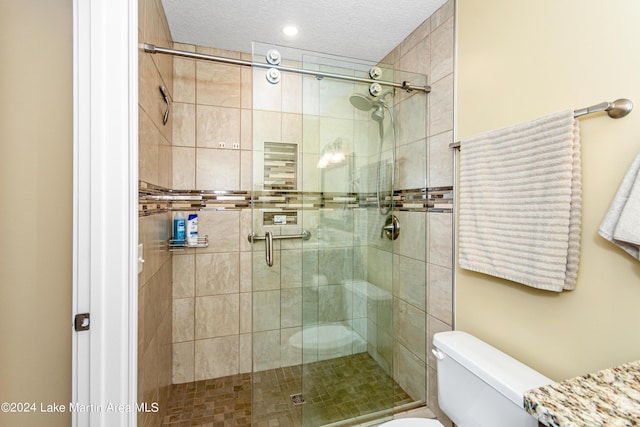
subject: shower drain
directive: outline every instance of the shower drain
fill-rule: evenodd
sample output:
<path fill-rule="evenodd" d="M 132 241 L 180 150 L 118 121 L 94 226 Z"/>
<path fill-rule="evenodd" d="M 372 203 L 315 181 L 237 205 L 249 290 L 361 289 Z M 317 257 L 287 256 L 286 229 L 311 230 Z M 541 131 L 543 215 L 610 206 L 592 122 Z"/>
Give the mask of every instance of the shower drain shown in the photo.
<path fill-rule="evenodd" d="M 298 393 L 290 396 L 291 400 L 294 405 L 300 405 L 305 403 L 304 397 L 303 397 L 302 393 Z"/>

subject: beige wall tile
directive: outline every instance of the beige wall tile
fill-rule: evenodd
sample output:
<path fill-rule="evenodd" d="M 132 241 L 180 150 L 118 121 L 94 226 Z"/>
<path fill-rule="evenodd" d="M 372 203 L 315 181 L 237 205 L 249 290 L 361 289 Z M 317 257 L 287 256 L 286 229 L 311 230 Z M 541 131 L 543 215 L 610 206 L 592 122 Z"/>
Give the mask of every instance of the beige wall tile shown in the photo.
<path fill-rule="evenodd" d="M 172 167 L 173 169 L 172 160 L 172 147 L 166 140 L 162 139 L 158 151 L 158 185 L 159 185 L 165 188 L 173 188 L 172 177 Z"/>
<path fill-rule="evenodd" d="M 156 127 L 143 109 L 139 108 L 139 155 L 138 166 L 139 180 L 154 184 L 158 184 L 158 149 L 160 136 Z"/>
<path fill-rule="evenodd" d="M 186 190 L 195 188 L 195 176 L 196 154 L 195 148 L 185 147 L 173 147 L 173 183 L 172 185 L 173 189 L 179 189 Z"/>
<path fill-rule="evenodd" d="M 416 356 L 423 361 L 425 361 L 426 322 L 426 316 L 425 312 L 399 299 L 394 299 L 394 337 Z"/>
<path fill-rule="evenodd" d="M 416 45 L 411 48 L 408 52 L 401 57 L 398 63 L 398 68 L 403 71 L 428 75 L 430 74 L 431 54 L 431 36 L 426 36 L 426 37 L 418 41 Z"/>
<path fill-rule="evenodd" d="M 431 84 L 432 90 L 429 96 L 428 120 L 429 130 L 429 135 L 433 135 L 452 130 L 453 126 L 453 74 L 444 77 L 438 81 Z"/>
<path fill-rule="evenodd" d="M 194 104 L 180 103 L 176 102 L 172 104 L 173 128 L 173 136 L 172 145 L 177 146 L 195 147 L 196 143 L 195 132 L 196 134 L 196 119 L 195 110 L 196 108 Z"/>
<path fill-rule="evenodd" d="M 302 80 L 303 76 L 299 74 L 289 73 L 281 80 L 282 89 L 282 111 L 290 113 L 302 113 L 302 101 L 303 97 L 302 86 Z"/>
<path fill-rule="evenodd" d="M 425 260 L 425 221 L 425 214 L 421 212 L 397 212 L 396 214 L 401 225 L 401 232 L 398 238 L 394 242 L 395 253 L 412 258 L 420 260 Z"/>
<path fill-rule="evenodd" d="M 265 259 L 264 249 L 254 252 L 252 257 L 253 287 L 253 292 L 260 291 L 273 290 L 280 289 L 280 273 L 281 257 L 278 250 L 274 250 L 274 255 L 273 266 L 269 268 L 266 264 Z M 263 244 L 259 246 L 265 247 Z"/>
<path fill-rule="evenodd" d="M 241 108 L 246 109 L 251 109 L 253 106 L 252 80 L 253 78 L 253 69 L 249 67 L 240 67 L 241 79 Z"/>
<path fill-rule="evenodd" d="M 399 255 L 394 255 L 393 273 L 394 279 L 394 295 L 422 310 L 426 310 L 427 303 L 426 292 L 426 262 Z"/>
<path fill-rule="evenodd" d="M 424 188 L 427 183 L 427 166 L 426 145 L 425 140 L 419 140 L 415 142 L 397 147 L 396 164 L 396 179 L 395 184 L 397 189 Z"/>
<path fill-rule="evenodd" d="M 281 292 L 281 311 L 280 328 L 286 328 L 297 327 L 302 325 L 302 289 L 283 289 Z"/>
<path fill-rule="evenodd" d="M 194 298 L 173 299 L 173 332 L 172 334 L 174 343 L 190 341 L 194 341 Z"/>
<path fill-rule="evenodd" d="M 239 293 L 240 272 L 239 267 L 239 252 L 231 253 L 208 253 L 196 255 L 196 296 L 201 296 Z"/>
<path fill-rule="evenodd" d="M 224 295 L 200 297 L 196 297 L 195 310 L 195 334 L 196 340 L 207 338 L 219 337 L 239 334 L 239 294 L 231 294 L 229 295 Z"/>
<path fill-rule="evenodd" d="M 199 148 L 222 148 L 233 149 L 234 144 L 240 145 L 240 109 L 205 105 L 196 105 L 196 143 Z"/>
<path fill-rule="evenodd" d="M 430 213 L 428 216 L 428 263 L 439 265 L 443 267 L 452 268 L 452 213 Z"/>
<path fill-rule="evenodd" d="M 281 306 L 280 302 L 281 294 L 279 290 L 273 290 L 271 291 L 261 291 L 253 293 L 253 330 L 255 331 L 280 330 Z"/>
<path fill-rule="evenodd" d="M 398 145 L 410 144 L 419 141 L 423 142 L 427 135 L 427 104 L 429 95 L 421 92 L 417 92 L 404 100 L 397 108 L 397 112 L 398 122 L 405 125 L 398 126 Z"/>
<path fill-rule="evenodd" d="M 432 264 L 428 265 L 428 274 L 429 278 L 428 285 L 428 308 L 429 314 L 447 324 L 452 325 L 453 318 L 452 314 L 453 308 L 453 289 L 452 269 Z"/>
<path fill-rule="evenodd" d="M 429 138 L 428 143 L 428 153 L 427 158 L 429 159 L 428 178 L 428 187 L 453 186 L 453 161 L 454 163 L 453 151 L 448 145 L 453 142 L 453 131 L 448 131 Z"/>
<path fill-rule="evenodd" d="M 426 381 L 427 381 L 424 361 L 417 357 L 402 344 L 397 344 L 394 349 L 394 380 L 416 401 L 426 401 L 427 395 Z"/>
<path fill-rule="evenodd" d="M 207 379 L 239 374 L 239 335 L 224 337 L 200 340 L 195 341 L 195 381 Z"/>
<path fill-rule="evenodd" d="M 280 112 L 282 103 L 282 84 L 273 85 L 266 80 L 266 70 L 255 68 L 253 70 L 253 107 L 254 111 L 259 110 L 275 111 Z"/>
<path fill-rule="evenodd" d="M 174 58 L 174 80 L 173 84 L 174 90 L 173 97 L 175 102 L 179 102 L 195 104 L 196 100 L 196 90 L 195 79 L 196 61 L 182 58 Z"/>
<path fill-rule="evenodd" d="M 240 334 L 252 333 L 253 321 L 253 316 L 252 301 L 253 297 L 251 292 L 245 292 L 239 294 L 240 307 Z"/>
<path fill-rule="evenodd" d="M 252 288 L 252 258 L 253 254 L 250 252 L 240 252 L 240 292 L 251 292 Z"/>
<path fill-rule="evenodd" d="M 454 18 L 450 17 L 434 30 L 431 36 L 431 68 L 429 74 L 432 81 L 437 81 L 446 76 L 453 73 L 454 43 Z"/>
<path fill-rule="evenodd" d="M 240 108 L 241 102 L 241 85 L 240 66 L 235 66 L 210 62 L 198 61 L 196 64 L 196 102 L 200 105 L 204 104 L 211 105 Z"/>
<path fill-rule="evenodd" d="M 239 188 L 240 180 L 240 150 L 222 149 L 210 149 L 198 148 L 196 151 L 197 158 L 196 165 L 196 183 L 195 188 L 201 190 L 233 190 Z"/>
<path fill-rule="evenodd" d="M 240 213 L 237 211 L 201 211 L 198 218 L 199 222 L 198 227 L 200 233 L 208 235 L 210 240 L 209 248 L 197 249 L 198 253 L 223 252 L 235 252 L 239 250 L 239 239 L 242 237 L 239 235 Z"/>
<path fill-rule="evenodd" d="M 173 254 L 173 299 L 180 298 L 195 297 L 195 255 L 192 254 L 180 255 Z"/>
<path fill-rule="evenodd" d="M 240 373 L 248 373 L 252 372 L 252 335 L 248 333 L 246 334 L 241 334 L 239 337 L 240 352 L 239 357 L 239 369 Z"/>
<path fill-rule="evenodd" d="M 278 328 L 277 330 L 258 332 L 253 333 L 253 367 L 254 371 L 261 371 L 280 367 L 281 332 Z"/>
<path fill-rule="evenodd" d="M 240 159 L 240 190 L 245 191 L 251 191 L 253 188 L 253 170 L 252 166 L 253 160 L 253 151 L 242 150 L 240 153 L 241 158 Z"/>
<path fill-rule="evenodd" d="M 253 115 L 252 110 L 248 109 L 241 109 L 241 138 L 240 145 L 242 150 L 253 150 Z"/>
<path fill-rule="evenodd" d="M 195 381 L 194 370 L 194 341 L 189 341 L 191 342 L 177 343 L 173 345 L 173 378 L 172 380 L 174 384 L 180 384 Z"/>
<path fill-rule="evenodd" d="M 432 32 L 443 23 L 450 18 L 454 16 L 455 4 L 454 0 L 449 0 L 433 14 L 431 18 L 432 24 Z"/>
<path fill-rule="evenodd" d="M 279 112 L 253 110 L 253 148 L 260 151 L 264 150 L 264 141 L 275 142 L 282 142 L 282 114 Z"/>

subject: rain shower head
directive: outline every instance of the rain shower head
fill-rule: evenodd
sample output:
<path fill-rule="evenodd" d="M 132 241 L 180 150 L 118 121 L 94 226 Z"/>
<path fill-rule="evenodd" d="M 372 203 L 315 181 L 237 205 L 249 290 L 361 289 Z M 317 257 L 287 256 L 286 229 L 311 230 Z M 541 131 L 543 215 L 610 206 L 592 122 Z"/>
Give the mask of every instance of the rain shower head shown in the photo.
<path fill-rule="evenodd" d="M 360 94 L 355 94 L 350 97 L 350 101 L 353 106 L 358 109 L 362 111 L 367 111 L 371 110 L 374 106 L 373 101 L 364 95 Z"/>

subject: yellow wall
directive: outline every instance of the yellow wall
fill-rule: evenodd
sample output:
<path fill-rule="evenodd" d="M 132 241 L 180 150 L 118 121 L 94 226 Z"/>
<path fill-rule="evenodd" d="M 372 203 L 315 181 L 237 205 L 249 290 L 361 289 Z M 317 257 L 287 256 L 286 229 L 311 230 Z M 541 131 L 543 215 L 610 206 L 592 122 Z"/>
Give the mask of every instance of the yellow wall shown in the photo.
<path fill-rule="evenodd" d="M 636 103 L 636 110 L 624 119 L 614 120 L 603 114 L 581 118 L 583 183 L 583 217 L 580 268 L 576 290 L 559 294 L 542 291 L 457 268 L 457 329 L 468 331 L 556 380 L 566 378 L 640 358 L 640 263 L 598 236 L 597 229 L 627 168 L 640 149 L 640 2 L 633 0 L 606 2 L 595 0 L 539 0 L 528 2 L 505 0 L 458 0 L 457 107 L 457 139 L 567 108 L 578 108 L 627 96 Z"/>
<path fill-rule="evenodd" d="M 0 199 L 3 215 L 0 252 L 0 402 L 33 402 L 38 405 L 56 402 L 68 405 L 71 399 L 72 201 L 72 0 L 22 0 L 18 1 L 3 1 L 0 5 Z M 71 421 L 69 412 L 61 414 L 0 414 L 0 425 L 9 427 L 50 426 L 69 426 Z"/>

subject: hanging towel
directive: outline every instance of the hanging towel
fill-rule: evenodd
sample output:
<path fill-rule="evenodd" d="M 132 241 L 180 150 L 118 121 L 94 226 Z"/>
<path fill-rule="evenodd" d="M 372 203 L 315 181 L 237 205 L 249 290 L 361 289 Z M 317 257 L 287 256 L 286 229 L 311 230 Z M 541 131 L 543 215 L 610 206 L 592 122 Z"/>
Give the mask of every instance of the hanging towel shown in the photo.
<path fill-rule="evenodd" d="M 459 238 L 459 263 L 462 268 L 499 277 L 541 289 L 559 292 L 575 288 L 579 260 L 581 207 L 580 136 L 577 122 L 571 109 L 461 140 L 460 167 Z"/>
<path fill-rule="evenodd" d="M 620 247 L 635 258 L 640 260 L 640 155 L 638 155 L 627 172 L 613 200 L 609 210 L 605 216 L 598 230 L 600 235 Z"/>

